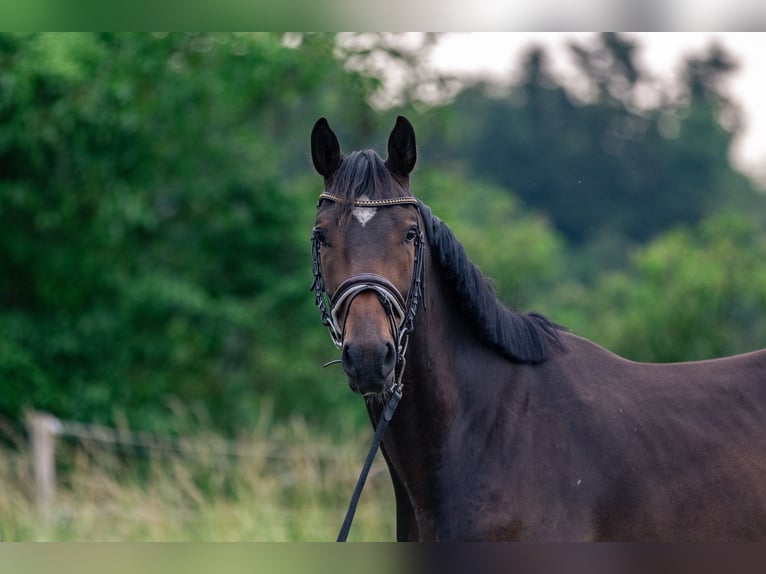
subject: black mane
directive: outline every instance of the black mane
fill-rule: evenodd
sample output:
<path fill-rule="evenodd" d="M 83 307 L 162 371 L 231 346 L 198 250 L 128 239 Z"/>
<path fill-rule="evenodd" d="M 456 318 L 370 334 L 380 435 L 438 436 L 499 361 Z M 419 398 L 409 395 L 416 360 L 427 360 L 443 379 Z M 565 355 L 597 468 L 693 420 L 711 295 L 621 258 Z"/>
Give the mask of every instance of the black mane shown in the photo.
<path fill-rule="evenodd" d="M 500 302 L 487 278 L 469 259 L 463 247 L 446 224 L 433 214 L 428 206 L 419 201 L 420 209 L 432 254 L 454 286 L 461 305 L 461 311 L 474 328 L 481 341 L 513 361 L 529 363 L 541 363 L 549 357 L 552 343 L 560 343 L 559 331 L 561 327 L 538 313 L 523 314 L 511 311 Z"/>

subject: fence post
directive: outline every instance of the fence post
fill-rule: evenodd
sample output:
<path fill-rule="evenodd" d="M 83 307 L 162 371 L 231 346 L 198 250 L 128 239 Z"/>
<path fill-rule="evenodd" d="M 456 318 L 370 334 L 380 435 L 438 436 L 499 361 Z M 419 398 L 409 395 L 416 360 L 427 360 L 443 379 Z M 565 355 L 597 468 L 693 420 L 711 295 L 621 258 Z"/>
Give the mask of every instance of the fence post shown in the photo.
<path fill-rule="evenodd" d="M 53 506 L 55 501 L 56 478 L 55 465 L 55 437 L 61 426 L 60 421 L 51 414 L 29 410 L 26 414 L 26 421 L 30 437 L 33 471 L 35 483 L 35 492 L 36 504 L 39 516 L 45 530 L 47 531 L 52 523 Z"/>

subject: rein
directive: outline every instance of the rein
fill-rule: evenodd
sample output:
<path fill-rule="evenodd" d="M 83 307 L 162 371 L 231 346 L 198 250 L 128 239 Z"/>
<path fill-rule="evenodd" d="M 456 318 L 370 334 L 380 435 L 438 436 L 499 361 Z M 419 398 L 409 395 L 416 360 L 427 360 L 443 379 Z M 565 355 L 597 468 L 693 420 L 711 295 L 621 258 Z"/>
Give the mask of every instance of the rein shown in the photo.
<path fill-rule="evenodd" d="M 401 381 L 406 363 L 405 355 L 407 350 L 409 335 L 414 328 L 414 320 L 424 291 L 423 268 L 424 234 L 418 226 L 416 237 L 413 241 L 415 252 L 413 270 L 410 287 L 406 297 L 386 278 L 376 274 L 364 273 L 354 275 L 345 280 L 328 300 L 321 269 L 321 243 L 319 237 L 312 235 L 313 281 L 311 288 L 315 293 L 316 304 L 319 308 L 322 322 L 328 329 L 335 346 L 342 348 L 346 318 L 339 316 L 342 308 L 348 309 L 356 296 L 365 291 L 375 291 L 388 317 L 392 335 L 396 344 L 396 359 L 393 385 L 388 391 L 389 397 L 375 429 L 373 440 L 362 468 L 343 523 L 337 538 L 338 543 L 346 541 L 365 482 L 386 430 L 402 396 L 403 386 Z M 400 197 L 387 199 L 365 200 L 357 199 L 350 202 L 332 194 L 325 192 L 319 195 L 319 202 L 324 199 L 338 203 L 349 203 L 356 207 L 384 207 L 396 205 L 414 205 L 419 211 L 419 201 L 413 197 Z"/>

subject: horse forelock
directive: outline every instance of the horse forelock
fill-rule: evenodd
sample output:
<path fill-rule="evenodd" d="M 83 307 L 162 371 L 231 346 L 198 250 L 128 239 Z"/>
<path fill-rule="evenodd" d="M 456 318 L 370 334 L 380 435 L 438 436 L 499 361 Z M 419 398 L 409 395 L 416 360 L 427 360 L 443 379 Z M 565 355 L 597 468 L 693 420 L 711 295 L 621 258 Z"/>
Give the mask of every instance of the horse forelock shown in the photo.
<path fill-rule="evenodd" d="M 344 157 L 337 171 L 326 183 L 326 191 L 340 198 L 340 221 L 346 221 L 354 208 L 353 201 L 359 199 L 386 199 L 405 196 L 412 196 L 407 178 L 403 178 L 392 173 L 387 167 L 384 160 L 373 150 L 353 151 Z"/>
<path fill-rule="evenodd" d="M 560 327 L 542 315 L 536 313 L 524 314 L 510 310 L 499 300 L 489 280 L 469 259 L 463 247 L 447 225 L 432 213 L 429 207 L 420 201 L 420 209 L 432 254 L 456 292 L 462 314 L 467 319 L 482 342 L 513 361 L 528 363 L 541 363 L 550 356 L 551 345 L 560 343 Z"/>

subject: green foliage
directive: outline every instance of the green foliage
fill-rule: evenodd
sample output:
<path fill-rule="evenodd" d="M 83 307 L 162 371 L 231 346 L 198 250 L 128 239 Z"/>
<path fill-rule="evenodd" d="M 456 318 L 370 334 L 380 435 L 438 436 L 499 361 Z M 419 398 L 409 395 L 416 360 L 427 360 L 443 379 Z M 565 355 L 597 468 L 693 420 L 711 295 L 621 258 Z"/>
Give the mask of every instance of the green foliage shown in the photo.
<path fill-rule="evenodd" d="M 310 329 L 309 266 L 307 237 L 313 211 L 313 191 L 304 183 L 292 182 L 284 175 L 305 161 L 304 145 L 273 145 L 294 121 L 303 132 L 310 121 L 298 118 L 309 97 L 322 97 L 328 80 L 337 82 L 336 104 L 350 110 L 363 107 L 362 83 L 333 58 L 331 37 L 307 36 L 302 50 L 288 49 L 277 35 L 40 34 L 0 36 L 0 260 L 3 266 L 0 287 L 0 373 L 12 392 L 4 393 L 1 413 L 16 418 L 25 406 L 47 409 L 67 418 L 108 421 L 120 410 L 137 426 L 171 428 L 178 422 L 167 416 L 168 405 L 179 400 L 228 430 L 252 423 L 262 396 L 291 397 L 277 403 L 281 411 L 322 408 L 338 394 L 317 393 L 301 404 L 302 389 L 319 378 L 306 372 L 319 364 L 319 329 Z"/>
<path fill-rule="evenodd" d="M 724 213 L 704 220 L 697 229 L 678 228 L 658 238 L 635 253 L 632 268 L 600 277 L 586 303 L 588 319 L 579 324 L 582 333 L 595 339 L 614 351 L 636 360 L 667 362 L 711 358 L 755 350 L 766 345 L 766 242 L 766 233 L 751 217 L 737 213 Z"/>

